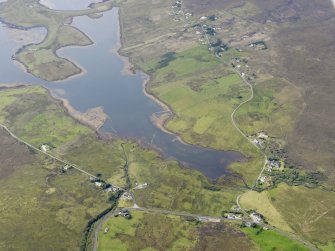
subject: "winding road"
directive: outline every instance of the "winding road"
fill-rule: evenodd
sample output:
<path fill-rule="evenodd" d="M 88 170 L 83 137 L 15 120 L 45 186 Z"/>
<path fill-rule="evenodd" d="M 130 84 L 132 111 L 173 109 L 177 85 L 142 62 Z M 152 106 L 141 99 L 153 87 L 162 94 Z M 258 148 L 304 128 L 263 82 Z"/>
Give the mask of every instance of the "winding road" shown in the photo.
<path fill-rule="evenodd" d="M 246 85 L 250 88 L 251 94 L 249 98 L 241 103 L 235 108 L 231 114 L 231 119 L 232 123 L 236 130 L 258 150 L 264 157 L 264 163 L 260 172 L 254 184 L 254 188 L 257 184 L 257 181 L 261 178 L 266 167 L 267 159 L 267 155 L 256 145 L 252 141 L 238 126 L 235 120 L 235 116 L 237 112 L 241 107 L 254 99 L 254 89 L 251 83 L 248 82 L 245 78 L 239 71 L 235 69 L 235 71 L 240 77 Z M 229 220 L 225 218 L 221 217 L 214 217 L 194 214 L 183 212 L 173 211 L 161 209 L 153 208 L 147 208 L 135 207 L 133 208 L 126 208 L 130 211 L 139 211 L 172 215 L 180 216 L 185 217 L 192 217 L 209 221 L 235 221 L 242 222 L 242 219 L 233 219 Z M 259 223 L 258 225 L 265 227 L 274 231 L 281 235 L 286 237 L 297 242 L 314 251 L 319 251 L 313 244 L 308 242 L 304 240 L 298 236 L 292 233 L 288 233 L 272 226 L 264 223 Z M 97 251 L 99 233 L 104 222 L 112 216 L 118 213 L 116 211 L 112 211 L 99 221 L 95 229 L 94 238 L 94 246 L 93 251 Z M 238 195 L 236 199 L 236 203 L 244 215 L 244 220 L 251 222 L 248 213 L 241 207 L 240 203 L 240 199 L 241 195 Z M 209 45 L 209 39 L 204 29 L 203 32 Z M 182 11 L 183 17 L 183 21 L 187 24 L 186 20 L 184 16 L 184 11 Z M 137 46 L 144 46 L 142 44 Z M 130 49 L 129 47 L 124 49 Z"/>
<path fill-rule="evenodd" d="M 211 221 L 215 222 L 220 221 L 227 221 L 242 222 L 242 219 L 229 219 L 222 217 L 215 217 L 195 214 L 184 212 L 165 210 L 163 209 L 134 207 L 132 208 L 126 208 L 131 211 L 141 211 L 146 212 L 180 216 L 183 217 L 191 217 L 206 221 Z M 267 157 L 265 153 L 256 145 L 252 141 L 238 126 L 235 119 L 235 116 L 237 112 L 241 107 L 254 99 L 254 88 L 237 69 L 235 71 L 241 78 L 246 85 L 250 88 L 251 94 L 249 98 L 238 105 L 231 114 L 231 120 L 233 125 L 237 131 L 255 147 L 261 152 L 264 157 L 264 164 L 255 182 L 254 187 L 256 186 L 257 182 L 262 175 L 266 167 Z M 62 159 L 47 152 L 43 151 L 20 138 L 12 132 L 4 125 L 0 124 L 1 128 L 9 133 L 11 137 L 25 145 L 31 149 L 59 162 L 65 165 L 69 165 L 78 171 L 94 178 L 98 178 L 98 177 L 78 166 Z M 303 240 L 295 234 L 288 233 L 267 224 L 261 223 L 258 225 L 265 227 L 274 231 L 305 246 L 314 251 L 318 251 L 318 249 L 312 244 Z M 111 217 L 117 213 L 117 211 L 111 211 L 98 221 L 94 229 L 94 243 L 93 250 L 96 251 L 98 247 L 98 241 L 99 233 L 103 224 Z M 126 50 L 133 49 L 141 46 L 148 45 L 167 36 L 175 35 L 175 33 L 169 33 L 151 40 L 146 41 L 145 43 L 129 47 L 123 49 Z M 236 203 L 244 215 L 246 221 L 251 222 L 248 218 L 248 213 L 240 206 L 240 199 L 241 195 L 237 195 Z M 123 144 L 122 146 L 126 161 L 125 168 L 128 169 L 128 160 Z M 130 182 L 128 178 L 126 189 L 130 189 Z M 124 189 L 112 184 L 112 186 L 124 191 Z M 209 39 L 205 31 L 204 32 L 208 43 L 209 43 Z M 125 170 L 127 177 L 127 170 Z"/>
<path fill-rule="evenodd" d="M 240 77 L 246 85 L 250 88 L 251 92 L 251 94 L 249 98 L 238 105 L 233 111 L 231 115 L 231 120 L 233 125 L 238 132 L 246 139 L 256 148 L 261 152 L 264 157 L 264 163 L 259 175 L 258 176 L 255 182 L 254 187 L 256 186 L 257 182 L 261 177 L 266 167 L 267 160 L 267 156 L 258 146 L 254 144 L 251 140 L 238 126 L 235 120 L 235 115 L 236 113 L 242 106 L 251 101 L 254 99 L 254 90 L 252 84 L 247 81 L 241 74 L 238 70 L 235 70 L 235 71 Z"/>

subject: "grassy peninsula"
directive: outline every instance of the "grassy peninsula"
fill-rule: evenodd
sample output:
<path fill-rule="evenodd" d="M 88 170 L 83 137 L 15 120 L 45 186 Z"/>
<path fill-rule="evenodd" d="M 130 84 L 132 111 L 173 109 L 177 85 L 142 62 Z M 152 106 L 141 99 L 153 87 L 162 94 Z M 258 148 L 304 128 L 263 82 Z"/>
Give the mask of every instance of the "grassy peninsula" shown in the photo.
<path fill-rule="evenodd" d="M 54 81 L 63 80 L 71 76 L 81 73 L 83 71 L 76 64 L 67 59 L 57 56 L 57 50 L 61 48 L 72 45 L 85 46 L 92 44 L 94 42 L 82 32 L 76 28 L 70 25 L 74 17 L 95 14 L 111 9 L 113 5 L 113 1 L 106 1 L 97 4 L 93 4 L 90 9 L 78 11 L 59 11 L 50 9 L 40 4 L 38 0 L 31 0 L 27 1 L 19 0 L 11 0 L 6 2 L 0 3 L 0 17 L 1 21 L 14 28 L 19 29 L 31 29 L 35 27 L 43 27 L 47 29 L 47 35 L 41 43 L 37 44 L 30 44 L 23 47 L 12 57 L 24 65 L 28 72 L 38 77 L 48 81 Z"/>

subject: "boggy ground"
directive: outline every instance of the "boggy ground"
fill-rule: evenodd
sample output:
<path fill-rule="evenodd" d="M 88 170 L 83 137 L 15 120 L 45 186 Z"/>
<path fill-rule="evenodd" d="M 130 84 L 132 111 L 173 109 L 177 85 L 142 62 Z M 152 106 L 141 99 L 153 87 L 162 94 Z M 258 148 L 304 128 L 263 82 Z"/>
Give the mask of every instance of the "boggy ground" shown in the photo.
<path fill-rule="evenodd" d="M 139 184 L 148 183 L 147 188 L 134 191 L 136 203 L 143 207 L 153 207 L 199 213 L 207 215 L 220 216 L 223 210 L 228 210 L 234 205 L 237 194 L 244 191 L 246 187 L 232 186 L 225 184 L 211 184 L 204 175 L 191 169 L 185 168 L 174 161 L 164 161 L 157 152 L 143 148 L 134 142 L 117 139 L 110 141 L 99 140 L 93 130 L 70 117 L 61 102 L 53 99 L 47 90 L 38 86 L 20 86 L 15 88 L 3 87 L 0 92 L 0 123 L 5 125 L 20 138 L 39 148 L 44 144 L 50 145 L 50 153 L 77 165 L 107 182 L 123 187 L 127 184 L 128 175 L 124 168 L 126 160 L 121 144 L 123 143 L 129 166 L 130 188 L 135 188 Z M 11 138 L 7 132 L 1 130 L 1 148 L 7 149 L 1 152 L 2 161 L 0 165 L 1 183 L 1 197 L 2 213 L 0 219 L 4 227 L 0 238 L 1 242 L 0 250 L 69 250 L 74 250 L 80 246 L 82 232 L 87 222 L 110 205 L 108 201 L 109 195 L 89 182 L 89 177 L 73 169 L 63 173 L 61 169 L 62 165 L 49 159 Z M 57 237 L 58 242 L 53 241 Z"/>
<path fill-rule="evenodd" d="M 256 150 L 251 148 L 232 127 L 229 119 L 230 113 L 236 105 L 246 99 L 248 89 L 234 75 L 230 62 L 237 58 L 243 72 L 255 76 L 251 82 L 254 89 L 254 99 L 236 112 L 236 123 L 248 136 L 263 131 L 272 137 L 274 144 L 264 150 L 269 156 L 276 155 L 279 151 L 286 163 L 286 167 L 291 167 L 303 174 L 313 171 L 320 171 L 318 184 L 331 189 L 334 184 L 334 144 L 333 98 L 334 88 L 333 82 L 334 48 L 333 44 L 334 10 L 330 0 L 265 1 L 261 0 L 247 1 L 183 1 L 182 14 L 172 14 L 171 7 L 175 2 L 157 1 L 149 5 L 145 0 L 133 1 L 129 0 L 121 3 L 121 17 L 123 45 L 121 52 L 130 57 L 136 66 L 150 74 L 152 78 L 147 87 L 147 91 L 152 93 L 172 108 L 174 116 L 164 124 L 170 130 L 177 133 L 187 142 L 222 149 L 237 149 L 250 158 L 248 162 L 236 164 L 230 168 L 241 174 L 250 184 L 254 181 L 262 166 L 262 162 Z M 313 190 L 290 187 L 297 199 L 291 198 L 292 207 L 290 211 L 284 209 L 287 202 L 281 193 L 280 205 L 273 200 L 265 203 L 274 210 L 268 213 L 270 224 L 276 224 L 281 228 L 291 231 L 290 229 L 315 242 L 322 242 L 319 247 L 331 250 L 333 237 L 326 234 L 322 236 L 311 230 L 311 223 L 305 223 L 300 215 L 309 214 L 309 207 L 299 212 L 293 209 L 293 205 L 309 193 L 332 198 L 332 192 L 318 188 Z M 216 37 L 223 39 L 231 48 L 221 56 L 221 62 L 203 45 L 207 40 L 193 28 L 197 25 L 208 25 L 218 28 Z M 320 208 L 324 209 L 313 224 L 327 229 L 333 224 L 330 216 L 333 207 L 326 201 Z M 261 40 L 266 43 L 268 49 L 260 50 L 250 48 L 249 43 Z M 201 16 L 216 15 L 217 21 L 200 21 Z M 254 197 L 251 201 L 253 208 L 262 210 L 262 205 L 258 205 Z M 187 12 L 194 15 L 185 21 Z M 290 222 L 288 215 L 296 220 Z M 305 225 L 304 231 L 298 226 Z M 274 193 L 282 188 L 274 188 Z M 329 241 L 328 247 L 324 246 Z"/>
<path fill-rule="evenodd" d="M 95 4 L 89 9 L 80 11 L 62 11 L 52 10 L 40 4 L 38 0 L 31 0 L 27 1 L 19 0 L 10 0 L 0 4 L 0 16 L 1 20 L 13 28 L 22 29 L 30 29 L 36 27 L 45 27 L 48 33 L 44 40 L 38 44 L 30 44 L 23 47 L 15 54 L 14 58 L 24 65 L 27 71 L 40 78 L 50 81 L 63 80 L 73 75 L 80 74 L 83 70 L 67 59 L 59 57 L 55 52 L 60 48 L 71 45 L 85 46 L 94 43 L 84 33 L 70 25 L 73 17 L 78 16 L 100 13 L 112 8 L 112 1 L 103 1 L 103 3 Z"/>
<path fill-rule="evenodd" d="M 15 140 L 5 131 L 5 130 L 0 129 L 1 164 L 0 162 L 1 212 L 0 220 L 1 224 L 0 250 L 77 250 L 81 244 L 82 232 L 88 221 L 109 206 L 107 194 L 95 188 L 88 180 L 88 176 L 73 170 L 63 174 L 60 172 L 62 165 L 47 158 Z M 95 134 L 69 117 L 68 117 L 59 102 L 52 99 L 46 90 L 40 87 L 23 86 L 18 88 L 3 88 L 0 92 L 0 116 L 1 123 L 5 124 L 22 137 L 37 147 L 41 144 L 48 144 L 54 147 L 54 153 L 60 156 L 62 155 L 60 149 L 70 142 L 84 134 Z M 35 137 L 36 133 L 40 137 Z"/>
<path fill-rule="evenodd" d="M 299 234 L 308 240 L 315 243 L 321 250 L 334 250 L 334 245 L 333 241 L 334 237 L 334 224 L 332 224 L 335 214 L 335 209 L 334 205 L 335 197 L 335 192 L 327 191 L 319 188 L 315 189 L 310 189 L 303 187 L 292 187 L 283 184 L 270 191 L 264 191 L 261 193 L 250 191 L 244 194 L 241 198 L 241 204 L 243 208 L 256 210 L 265 216 L 272 225 L 289 232 L 293 231 Z"/>
<path fill-rule="evenodd" d="M 254 229 L 250 228 L 240 228 L 238 224 L 228 223 L 222 223 L 200 222 L 195 219 L 177 216 L 154 213 L 148 213 L 132 211 L 132 219 L 128 220 L 120 216 L 111 218 L 103 224 L 101 232 L 99 234 L 99 244 L 97 250 L 101 251 L 108 250 L 113 246 L 113 250 L 117 250 L 121 251 L 126 250 L 142 250 L 163 251 L 167 250 L 210 251 L 230 250 L 234 251 L 243 250 L 286 250 L 307 251 L 308 249 L 286 238 L 281 236 L 270 230 L 263 230 L 259 228 Z"/>

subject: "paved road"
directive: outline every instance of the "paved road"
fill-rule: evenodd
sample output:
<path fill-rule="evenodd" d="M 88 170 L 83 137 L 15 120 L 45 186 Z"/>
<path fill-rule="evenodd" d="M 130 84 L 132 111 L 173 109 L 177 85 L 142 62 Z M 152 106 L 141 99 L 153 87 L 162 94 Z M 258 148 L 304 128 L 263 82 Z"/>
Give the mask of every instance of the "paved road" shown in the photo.
<path fill-rule="evenodd" d="M 265 153 L 256 145 L 252 142 L 252 141 L 238 126 L 235 120 L 235 115 L 236 113 L 240 108 L 241 107 L 247 103 L 253 100 L 254 96 L 254 90 L 252 84 L 247 81 L 241 74 L 238 70 L 235 70 L 236 73 L 239 74 L 239 75 L 243 81 L 250 89 L 251 90 L 251 94 L 249 98 L 238 105 L 233 111 L 231 115 L 231 120 L 233 125 L 238 132 L 245 138 L 255 147 L 261 152 L 264 157 L 264 163 L 262 168 L 256 180 L 254 185 L 256 186 L 257 182 L 263 174 L 264 170 L 265 170 L 267 161 L 267 157 Z"/>
<path fill-rule="evenodd" d="M 97 224 L 94 228 L 94 230 L 93 251 L 97 251 L 99 242 L 99 233 L 101 230 L 102 225 L 111 217 L 119 213 L 115 210 L 114 210 L 112 211 L 111 211 L 107 214 L 101 219 L 97 222 Z"/>
<path fill-rule="evenodd" d="M 17 136 L 8 129 L 5 125 L 1 124 L 0 125 L 1 129 L 2 128 L 9 133 L 11 137 L 12 137 L 16 140 L 22 143 L 28 147 L 44 155 L 48 156 L 48 157 L 57 161 L 65 165 L 71 166 L 72 167 L 78 171 L 83 173 L 89 176 L 94 178 L 99 179 L 98 177 L 76 165 L 68 162 L 64 160 L 59 157 L 53 155 L 49 153 L 43 151 L 34 146 L 22 139 Z M 119 187 L 112 184 L 110 184 L 114 187 L 118 188 L 119 189 L 123 189 Z"/>
<path fill-rule="evenodd" d="M 216 217 L 203 215 L 188 213 L 187 212 L 175 211 L 168 210 L 156 208 L 149 208 L 135 207 L 137 208 L 131 207 L 133 208 L 126 208 L 127 210 L 132 211 L 140 211 L 147 212 L 164 214 L 171 215 L 187 217 L 192 217 L 198 219 L 202 219 L 210 221 L 226 220 L 231 221 L 237 221 L 242 222 L 242 219 L 239 220 L 237 219 L 228 220 L 228 219 L 221 217 Z"/>
<path fill-rule="evenodd" d="M 242 220 L 236 219 L 228 219 L 221 217 L 217 217 L 207 216 L 195 214 L 187 213 L 188 212 L 173 211 L 156 208 L 146 208 L 136 207 L 133 207 L 129 208 L 124 208 L 130 211 L 139 211 L 155 213 L 170 215 L 180 216 L 185 217 L 192 217 L 197 219 L 201 219 L 205 221 L 233 221 L 242 222 Z M 118 214 L 118 209 L 114 210 L 109 213 L 99 221 L 95 228 L 94 236 L 94 240 L 93 251 L 97 251 L 98 247 L 99 239 L 99 233 L 101 230 L 102 225 L 111 217 Z"/>
<path fill-rule="evenodd" d="M 222 217 L 216 217 L 203 215 L 195 214 L 184 212 L 167 210 L 163 209 L 155 208 L 147 208 L 135 207 L 137 208 L 131 207 L 133 208 L 126 208 L 127 210 L 132 211 L 138 211 L 163 214 L 179 216 L 186 217 L 190 217 L 203 220 L 203 221 L 214 222 L 222 221 L 229 222 L 235 222 L 242 223 L 243 219 L 229 219 Z M 263 223 L 257 224 L 267 228 L 278 233 L 279 234 L 297 242 L 303 245 L 313 251 L 319 251 L 314 245 L 302 239 L 294 234 L 285 232 L 270 225 Z M 98 224 L 95 229 L 94 242 L 94 246 L 93 251 L 97 251 L 98 245 L 98 239 L 99 233 L 103 224 L 111 217 L 119 213 L 115 210 L 106 215 L 102 220 L 98 222 Z M 250 220 L 244 220 L 248 222 L 253 222 Z"/>

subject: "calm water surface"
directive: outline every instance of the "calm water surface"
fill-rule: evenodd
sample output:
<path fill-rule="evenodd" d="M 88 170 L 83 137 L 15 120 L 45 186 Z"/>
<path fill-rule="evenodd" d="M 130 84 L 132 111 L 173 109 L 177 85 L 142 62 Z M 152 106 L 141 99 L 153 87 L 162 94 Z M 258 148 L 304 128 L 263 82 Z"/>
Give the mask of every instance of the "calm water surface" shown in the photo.
<path fill-rule="evenodd" d="M 93 3 L 101 2 L 103 0 L 40 0 L 40 3 L 44 5 L 49 8 L 53 9 L 62 10 L 78 10 L 87 9 L 90 4 Z"/>
<path fill-rule="evenodd" d="M 41 84 L 52 90 L 55 95 L 68 99 L 71 105 L 78 110 L 83 112 L 92 107 L 103 106 L 105 111 L 113 120 L 103 128 L 121 137 L 133 138 L 159 149 L 164 157 L 177 160 L 185 165 L 199 170 L 210 178 L 216 178 L 227 173 L 226 167 L 234 161 L 244 159 L 239 153 L 228 151 L 217 151 L 205 148 L 183 144 L 178 141 L 175 136 L 163 132 L 151 122 L 150 117 L 153 113 L 162 111 L 161 107 L 145 95 L 142 90 L 142 84 L 145 77 L 144 73 L 124 74 L 124 63 L 116 52 L 119 42 L 119 29 L 118 10 L 114 9 L 105 13 L 102 18 L 94 19 L 87 17 L 75 17 L 73 24 L 87 34 L 95 41 L 94 45 L 86 47 L 69 47 L 61 49 L 57 54 L 74 59 L 79 65 L 87 70 L 87 74 L 79 77 L 72 78 L 67 81 L 55 83 L 48 83 L 23 72 L 11 59 L 11 55 L 15 52 L 16 48 L 4 27 L 0 28 L 0 39 L 1 43 L 0 56 L 0 82 L 24 82 Z"/>

